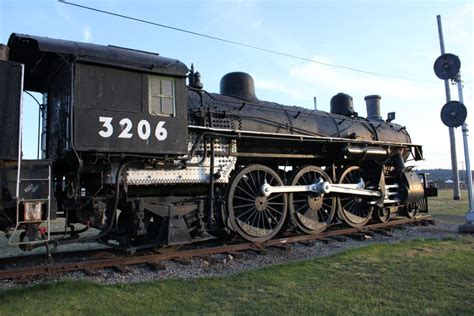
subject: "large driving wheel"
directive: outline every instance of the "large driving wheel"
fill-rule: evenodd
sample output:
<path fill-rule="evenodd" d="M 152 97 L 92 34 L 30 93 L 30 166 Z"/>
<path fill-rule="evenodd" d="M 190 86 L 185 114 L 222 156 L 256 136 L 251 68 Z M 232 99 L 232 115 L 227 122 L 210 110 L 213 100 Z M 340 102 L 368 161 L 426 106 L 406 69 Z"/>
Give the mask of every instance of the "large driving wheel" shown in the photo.
<path fill-rule="evenodd" d="M 236 232 L 243 238 L 249 241 L 256 242 L 261 242 L 270 239 L 278 233 L 284 224 L 287 214 L 287 198 L 285 194 L 281 193 L 276 193 L 267 197 L 262 194 L 262 186 L 266 183 L 272 186 L 282 186 L 284 183 L 275 171 L 268 167 L 255 164 L 257 165 L 251 165 L 241 170 L 234 176 L 229 188 L 227 199 L 227 204 L 230 223 Z"/>
<path fill-rule="evenodd" d="M 338 199 L 339 209 L 339 217 L 350 226 L 358 228 L 364 226 L 370 219 L 373 211 L 373 207 L 367 203 L 370 201 L 367 197 L 344 194 L 341 193 Z M 357 184 L 361 182 L 361 180 L 367 185 L 368 177 L 364 170 L 356 165 L 345 169 L 340 176 L 339 183 L 344 184 Z"/>
<path fill-rule="evenodd" d="M 296 192 L 289 194 L 289 206 L 292 223 L 301 231 L 308 234 L 316 234 L 325 230 L 332 220 L 336 209 L 336 199 L 326 194 L 318 194 L 311 192 Z M 325 171 L 318 167 L 314 166 L 306 166 L 299 170 L 293 177 L 291 181 L 291 185 L 309 185 L 320 181 L 331 182 L 330 178 Z"/>

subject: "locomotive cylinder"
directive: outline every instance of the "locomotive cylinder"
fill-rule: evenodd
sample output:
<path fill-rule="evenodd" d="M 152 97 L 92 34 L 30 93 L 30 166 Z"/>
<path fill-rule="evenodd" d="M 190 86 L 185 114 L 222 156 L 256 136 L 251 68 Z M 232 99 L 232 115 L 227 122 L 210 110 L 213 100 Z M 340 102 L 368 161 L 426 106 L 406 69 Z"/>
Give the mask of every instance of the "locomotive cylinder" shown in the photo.
<path fill-rule="evenodd" d="M 384 121 L 383 120 L 380 113 L 380 104 L 381 96 L 379 95 L 369 95 L 364 98 L 364 99 L 366 103 L 367 115 L 367 119 L 371 120 L 382 121 Z"/>

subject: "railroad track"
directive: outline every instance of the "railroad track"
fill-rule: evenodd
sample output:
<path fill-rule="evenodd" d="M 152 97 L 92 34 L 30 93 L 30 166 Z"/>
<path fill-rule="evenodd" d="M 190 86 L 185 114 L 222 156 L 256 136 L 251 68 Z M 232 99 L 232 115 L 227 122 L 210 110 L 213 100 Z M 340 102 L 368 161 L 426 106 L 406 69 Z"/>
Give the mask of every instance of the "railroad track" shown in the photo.
<path fill-rule="evenodd" d="M 80 258 L 86 256 L 92 256 L 84 260 L 62 263 L 44 263 L 36 266 L 16 268 L 9 268 L 5 270 L 0 270 L 0 280 L 13 279 L 13 280 L 56 275 L 69 272 L 78 271 L 85 271 L 90 274 L 94 271 L 109 268 L 114 268 L 120 271 L 125 266 L 141 264 L 158 265 L 161 261 L 170 260 L 181 260 L 194 257 L 202 257 L 222 253 L 236 253 L 249 250 L 260 252 L 269 247 L 282 247 L 294 243 L 302 243 L 331 238 L 343 241 L 347 236 L 361 239 L 368 234 L 376 233 L 383 234 L 386 229 L 393 227 L 404 227 L 401 225 L 414 224 L 418 224 L 425 225 L 434 224 L 433 218 L 429 215 L 415 217 L 411 219 L 407 218 L 393 220 L 387 223 L 380 223 L 368 225 L 361 228 L 346 228 L 329 230 L 319 234 L 313 235 L 302 235 L 292 236 L 274 239 L 261 243 L 240 243 L 228 245 L 223 245 L 192 249 L 188 250 L 179 250 L 162 253 L 138 253 L 132 256 L 128 256 L 123 253 L 120 254 L 111 249 L 90 250 L 77 252 L 66 252 L 54 254 L 56 260 L 57 256 L 64 258 Z M 6 265 L 18 262 L 24 262 L 32 257 L 41 258 L 39 254 L 32 256 L 27 256 L 4 258 L 0 260 L 0 265 Z M 105 256 L 113 254 L 116 257 L 98 258 L 100 256 L 96 253 L 101 253 Z M 43 259 L 47 256 L 42 255 Z"/>

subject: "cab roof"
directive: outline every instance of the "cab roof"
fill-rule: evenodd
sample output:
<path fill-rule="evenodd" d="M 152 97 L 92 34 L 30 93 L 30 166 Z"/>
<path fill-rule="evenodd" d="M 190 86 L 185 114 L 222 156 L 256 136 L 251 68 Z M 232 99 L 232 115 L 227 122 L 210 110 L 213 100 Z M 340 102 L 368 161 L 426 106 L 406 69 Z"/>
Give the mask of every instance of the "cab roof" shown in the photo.
<path fill-rule="evenodd" d="M 161 75 L 179 77 L 185 77 L 188 72 L 187 66 L 178 60 L 159 56 L 159 54 L 130 49 L 114 46 L 109 46 L 36 36 L 13 33 L 10 37 L 8 43 L 10 50 L 10 60 L 25 64 L 25 89 L 41 92 L 45 89 L 48 73 L 52 76 L 57 71 L 58 67 L 63 66 L 65 62 L 72 63 L 80 62 L 118 68 L 123 68 L 135 71 L 153 73 Z"/>

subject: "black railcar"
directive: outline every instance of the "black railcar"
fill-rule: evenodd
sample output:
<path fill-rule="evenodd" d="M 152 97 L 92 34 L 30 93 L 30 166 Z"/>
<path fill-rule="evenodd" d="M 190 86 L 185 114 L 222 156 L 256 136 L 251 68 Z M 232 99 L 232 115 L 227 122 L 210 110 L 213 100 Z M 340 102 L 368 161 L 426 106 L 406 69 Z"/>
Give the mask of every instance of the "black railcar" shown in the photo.
<path fill-rule="evenodd" d="M 380 96 L 366 97 L 368 118 L 358 116 L 348 95 L 338 94 L 331 101 L 331 113 L 260 101 L 255 94 L 252 77 L 244 73 L 232 73 L 222 77 L 220 94 L 205 92 L 198 74 L 177 60 L 162 57 L 157 54 L 111 46 L 105 46 L 17 34 L 12 34 L 7 45 L 1 46 L 0 79 L 2 93 L 0 101 L 0 229 L 6 232 L 12 244 L 43 244 L 48 241 L 57 244 L 88 240 L 116 243 L 123 247 L 139 247 L 184 244 L 235 233 L 250 241 L 265 241 L 287 228 L 310 234 L 319 233 L 334 221 L 344 221 L 350 226 L 361 227 L 371 220 L 388 221 L 394 214 L 413 217 L 418 212 L 428 212 L 426 197 L 433 193 L 404 162 L 410 157 L 417 161 L 423 158 L 421 146 L 412 144 L 406 128 L 380 117 Z M 41 160 L 24 160 L 21 153 L 22 135 L 22 90 L 42 93 L 41 116 Z M 51 231 L 50 221 L 64 217 L 66 230 L 62 232 Z M 99 230 L 95 236 L 83 237 L 77 231 L 91 228 Z"/>

